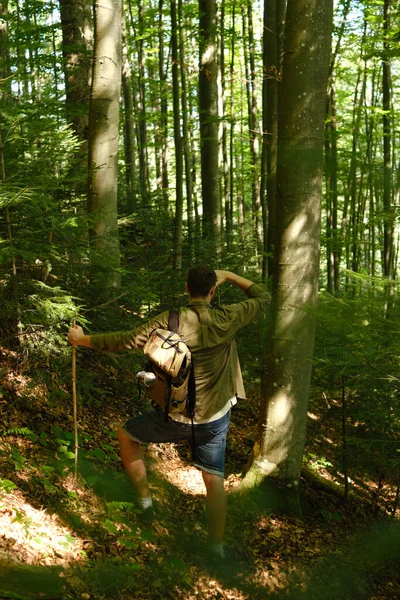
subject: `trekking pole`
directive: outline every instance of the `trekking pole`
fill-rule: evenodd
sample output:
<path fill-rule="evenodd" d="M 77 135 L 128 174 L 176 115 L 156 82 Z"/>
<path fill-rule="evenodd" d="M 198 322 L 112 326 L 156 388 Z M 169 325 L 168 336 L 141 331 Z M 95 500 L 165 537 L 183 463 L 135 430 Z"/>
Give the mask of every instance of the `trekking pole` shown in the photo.
<path fill-rule="evenodd" d="M 74 465 L 74 475 L 75 481 L 77 478 L 78 456 L 78 437 L 77 414 L 77 406 L 76 383 L 76 347 L 74 344 L 72 347 L 72 387 L 73 407 L 74 429 L 75 454 L 74 458 L 75 462 Z M 76 324 L 74 319 L 74 326 Z"/>

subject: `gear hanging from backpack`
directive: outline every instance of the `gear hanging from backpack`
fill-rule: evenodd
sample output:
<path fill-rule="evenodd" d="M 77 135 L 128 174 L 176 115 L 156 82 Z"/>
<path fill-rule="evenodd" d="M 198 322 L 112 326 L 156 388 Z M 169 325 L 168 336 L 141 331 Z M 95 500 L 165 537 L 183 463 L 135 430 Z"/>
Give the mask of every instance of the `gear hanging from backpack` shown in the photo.
<path fill-rule="evenodd" d="M 196 391 L 193 356 L 189 347 L 179 335 L 179 311 L 174 309 L 169 312 L 168 325 L 168 330 L 154 329 L 143 349 L 144 354 L 149 360 L 144 370 L 138 374 L 139 384 L 139 395 L 143 388 L 149 399 L 162 408 L 164 415 L 164 421 L 167 422 L 170 414 L 182 414 L 191 419 L 193 444 L 192 450 L 194 454 L 195 441 L 194 424 L 193 420 L 195 415 L 196 401 Z M 154 373 L 154 377 L 149 376 Z"/>

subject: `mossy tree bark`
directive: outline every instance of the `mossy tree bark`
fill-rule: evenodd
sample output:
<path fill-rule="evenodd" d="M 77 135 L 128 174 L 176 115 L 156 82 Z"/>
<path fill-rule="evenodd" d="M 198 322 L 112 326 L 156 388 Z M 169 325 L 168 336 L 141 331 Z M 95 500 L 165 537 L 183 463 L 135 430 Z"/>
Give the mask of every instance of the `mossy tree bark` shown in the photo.
<path fill-rule="evenodd" d="M 322 184 L 325 107 L 333 13 L 332 0 L 289 0 L 286 20 L 282 82 L 279 111 L 277 186 L 277 228 L 271 323 L 264 368 L 258 437 L 254 447 L 252 464 L 243 482 L 243 487 L 253 486 L 273 476 L 276 489 L 285 491 L 280 498 L 280 507 L 296 513 L 300 511 L 298 485 L 304 449 L 308 403 L 315 332 L 315 307 L 317 300 L 320 245 L 320 223 Z"/>

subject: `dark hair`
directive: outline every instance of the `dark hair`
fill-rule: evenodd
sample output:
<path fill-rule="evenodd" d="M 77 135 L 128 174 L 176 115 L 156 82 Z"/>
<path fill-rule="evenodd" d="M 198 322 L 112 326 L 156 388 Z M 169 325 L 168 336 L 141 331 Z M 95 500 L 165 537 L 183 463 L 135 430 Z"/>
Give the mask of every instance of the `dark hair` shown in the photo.
<path fill-rule="evenodd" d="M 203 266 L 197 266 L 199 267 L 194 267 L 189 270 L 187 278 L 187 287 L 191 297 L 206 297 L 209 293 L 212 287 L 215 286 L 217 279 L 215 271 L 209 267 Z"/>

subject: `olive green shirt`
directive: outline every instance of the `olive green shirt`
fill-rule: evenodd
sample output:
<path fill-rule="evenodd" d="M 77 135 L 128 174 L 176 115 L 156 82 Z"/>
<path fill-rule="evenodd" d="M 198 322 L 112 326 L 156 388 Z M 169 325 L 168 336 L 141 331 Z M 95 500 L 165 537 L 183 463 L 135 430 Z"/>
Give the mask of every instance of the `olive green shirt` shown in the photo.
<path fill-rule="evenodd" d="M 214 308 L 205 301 L 194 299 L 185 307 L 180 309 L 179 326 L 179 334 L 191 349 L 194 363 L 196 384 L 196 411 L 194 421 L 207 421 L 220 411 L 232 397 L 245 398 L 242 376 L 234 337 L 237 331 L 257 318 L 269 302 L 270 295 L 261 284 L 252 284 L 246 291 L 247 299 L 237 303 Z M 92 346 L 96 349 L 104 351 L 114 351 L 143 348 L 154 328 L 168 329 L 169 311 L 166 311 L 140 326 L 130 331 L 92 335 L 90 338 Z"/>

